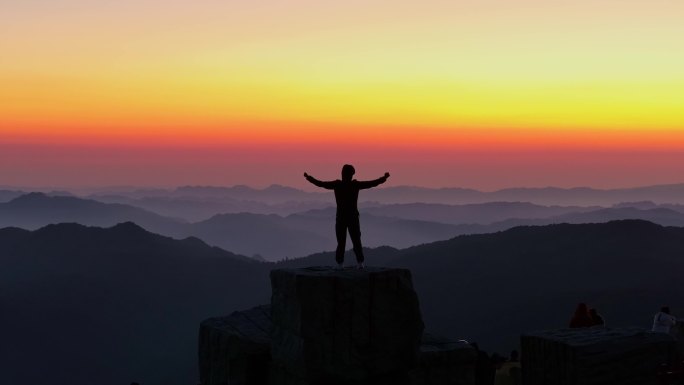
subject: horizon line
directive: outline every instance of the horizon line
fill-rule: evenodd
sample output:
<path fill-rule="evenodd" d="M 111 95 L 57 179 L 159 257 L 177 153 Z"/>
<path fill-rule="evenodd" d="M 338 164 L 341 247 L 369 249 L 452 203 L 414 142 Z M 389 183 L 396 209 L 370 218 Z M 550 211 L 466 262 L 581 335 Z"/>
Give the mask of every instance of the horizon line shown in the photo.
<path fill-rule="evenodd" d="M 75 191 L 84 191 L 91 190 L 91 194 L 98 190 L 119 190 L 124 191 L 159 190 L 172 191 L 184 188 L 223 188 L 228 189 L 245 187 L 253 190 L 262 191 L 277 187 L 288 188 L 308 193 L 314 193 L 319 192 L 315 189 L 303 188 L 275 183 L 267 185 L 251 185 L 238 183 L 230 185 L 206 184 L 149 185 L 128 185 L 124 184 L 116 185 L 67 186 L 32 186 L 10 185 L 0 185 L 0 190 L 28 192 L 56 192 L 63 191 L 71 193 Z M 410 188 L 429 190 L 465 190 L 483 193 L 493 193 L 502 191 L 519 189 L 540 190 L 548 189 L 567 190 L 587 189 L 601 191 L 627 190 L 644 188 L 667 187 L 684 186 L 684 181 L 678 182 L 625 186 L 606 188 L 598 187 L 594 187 L 587 185 L 580 185 L 569 187 L 561 187 L 556 185 L 536 186 L 511 186 L 494 189 L 480 189 L 472 187 L 456 186 L 446 186 L 436 187 L 406 184 L 393 186 L 380 186 L 379 189 Z"/>

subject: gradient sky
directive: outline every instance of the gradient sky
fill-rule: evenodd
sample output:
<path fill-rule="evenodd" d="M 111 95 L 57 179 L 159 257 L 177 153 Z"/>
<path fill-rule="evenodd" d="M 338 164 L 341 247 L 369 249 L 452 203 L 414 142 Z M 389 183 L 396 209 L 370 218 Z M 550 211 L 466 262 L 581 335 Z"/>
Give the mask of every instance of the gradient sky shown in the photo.
<path fill-rule="evenodd" d="M 336 178 L 343 163 L 354 163 L 362 180 L 390 170 L 394 184 L 472 187 L 486 189 L 514 186 L 589 186 L 608 187 L 684 182 L 684 1 L 597 0 L 359 1 L 99 0 L 0 0 L 0 185 L 47 186 L 242 184 L 261 186 L 276 183 L 304 187 L 303 170 L 323 179 Z"/>

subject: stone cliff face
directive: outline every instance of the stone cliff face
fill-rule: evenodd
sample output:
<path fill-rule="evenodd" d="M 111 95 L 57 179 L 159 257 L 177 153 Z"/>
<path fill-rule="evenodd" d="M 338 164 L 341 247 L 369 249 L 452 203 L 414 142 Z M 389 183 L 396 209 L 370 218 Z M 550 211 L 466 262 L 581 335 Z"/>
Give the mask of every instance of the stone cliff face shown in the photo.
<path fill-rule="evenodd" d="M 352 383 L 387 377 L 400 376 L 416 365 L 423 327 L 417 296 L 413 289 L 410 272 L 404 269 L 369 268 L 362 271 L 348 270 L 340 272 L 328 269 L 309 269 L 275 270 L 271 273 L 272 291 L 272 353 L 273 361 L 294 376 L 315 383 L 330 383 L 334 380 Z"/>
<path fill-rule="evenodd" d="M 672 329 L 670 334 L 675 338 L 677 344 L 677 348 L 680 358 L 684 361 L 684 320 L 679 319 Z"/>
<path fill-rule="evenodd" d="M 453 341 L 425 334 L 417 296 L 413 289 L 410 271 L 403 269 L 371 268 L 339 271 L 328 268 L 272 270 L 272 304 L 234 313 L 227 317 L 209 319 L 201 323 L 199 345 L 200 377 L 203 385 L 384 385 L 442 385 L 474 385 L 474 371 L 477 354 L 471 346 L 462 341 Z"/>
<path fill-rule="evenodd" d="M 418 365 L 409 372 L 411 378 L 410 385 L 458 385 L 475 384 L 475 373 L 477 362 L 477 351 L 466 341 L 455 341 L 425 333 L 422 338 Z"/>
<path fill-rule="evenodd" d="M 202 384 L 222 385 L 235 384 L 265 384 L 268 377 L 271 345 L 270 340 L 271 318 L 270 306 L 266 305 L 243 311 L 234 313 L 227 317 L 207 319 L 201 323 L 199 334 L 199 348 L 200 380 Z"/>
<path fill-rule="evenodd" d="M 672 363 L 676 347 L 673 336 L 661 333 L 654 333 L 638 328 L 578 328 L 543 331 L 523 334 L 521 338 L 523 383 L 527 385 L 611 385 L 615 384 L 628 385 L 654 385 L 658 383 L 656 374 L 662 363 Z"/>

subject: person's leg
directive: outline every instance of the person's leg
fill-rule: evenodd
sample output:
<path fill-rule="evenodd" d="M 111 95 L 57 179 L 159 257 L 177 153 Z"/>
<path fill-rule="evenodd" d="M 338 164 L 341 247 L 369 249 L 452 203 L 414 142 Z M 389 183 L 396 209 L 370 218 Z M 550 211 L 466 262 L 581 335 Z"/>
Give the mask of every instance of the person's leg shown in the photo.
<path fill-rule="evenodd" d="M 359 218 L 360 217 L 356 216 L 350 219 L 348 223 L 349 232 L 358 264 L 362 265 L 364 261 L 364 258 L 361 241 L 361 234 L 360 227 Z"/>
<path fill-rule="evenodd" d="M 336 261 L 338 265 L 342 265 L 344 261 L 344 256 L 346 243 L 347 231 L 347 224 L 342 220 L 338 218 L 335 226 L 337 242 L 336 257 Z"/>

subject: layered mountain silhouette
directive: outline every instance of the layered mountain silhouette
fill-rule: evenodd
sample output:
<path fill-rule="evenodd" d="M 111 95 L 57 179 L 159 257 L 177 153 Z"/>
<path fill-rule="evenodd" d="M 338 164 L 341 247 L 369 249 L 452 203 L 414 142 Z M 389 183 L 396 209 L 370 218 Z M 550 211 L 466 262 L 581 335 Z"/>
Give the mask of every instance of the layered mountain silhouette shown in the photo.
<path fill-rule="evenodd" d="M 413 272 L 423 311 L 437 332 L 474 340 L 486 348 L 503 351 L 517 345 L 519 331 L 566 327 L 578 302 L 585 302 L 597 309 L 604 317 L 608 326 L 638 326 L 647 328 L 651 326 L 653 314 L 663 305 L 671 304 L 674 314 L 684 315 L 681 299 L 684 294 L 680 273 L 684 267 L 684 227 L 664 227 L 638 219 L 596 224 L 563 224 L 535 227 L 517 227 L 500 233 L 465 236 L 399 251 L 389 264 L 410 268 Z"/>
<path fill-rule="evenodd" d="M 621 208 L 630 207 L 645 210 L 649 209 L 662 208 L 668 209 L 684 213 L 684 205 L 679 204 L 675 204 L 663 203 L 657 204 L 651 201 L 640 201 L 636 202 L 622 202 L 614 205 L 611 207 L 617 208 Z"/>
<path fill-rule="evenodd" d="M 548 218 L 534 219 L 510 219 L 492 224 L 481 228 L 481 231 L 475 231 L 472 233 L 485 233 L 503 230 L 518 226 L 542 225 L 566 223 L 574 224 L 589 223 L 601 223 L 610 221 L 634 219 L 643 220 L 667 226 L 684 226 L 684 213 L 666 208 L 640 209 L 632 207 L 615 207 L 613 208 L 606 208 L 583 212 L 565 214 Z"/>
<path fill-rule="evenodd" d="M 672 184 L 630 188 L 608 189 L 598 189 L 585 187 L 567 188 L 548 187 L 542 188 L 510 188 L 487 192 L 470 189 L 456 188 L 443 188 L 435 189 L 418 187 L 402 186 L 382 188 L 369 191 L 364 196 L 364 200 L 375 201 L 386 203 L 411 203 L 415 202 L 457 204 L 467 204 L 506 201 L 513 201 L 529 202 L 541 205 L 586 206 L 608 206 L 621 202 L 630 202 L 650 200 L 660 203 L 684 203 L 684 184 Z"/>
<path fill-rule="evenodd" d="M 225 214 L 216 216 L 206 221 L 196 223 L 192 225 L 191 234 L 218 246 L 244 254 L 256 253 L 270 260 L 296 257 L 334 248 L 336 244 L 334 229 L 335 223 L 335 208 L 322 209 L 287 216 L 248 214 Z M 372 247 L 384 245 L 392 245 L 396 247 L 404 247 L 449 238 L 460 232 L 458 226 L 433 222 L 394 218 L 362 214 L 362 235 L 365 245 Z"/>
<path fill-rule="evenodd" d="M 107 204 L 92 200 L 63 196 L 50 196 L 43 193 L 27 193 L 5 203 L 0 203 L 0 227 L 6 227 L 13 226 L 28 229 L 36 229 L 50 224 L 70 222 L 93 226 L 112 226 L 118 223 L 129 221 L 134 222 L 144 227 L 162 233 L 173 231 L 177 225 L 185 222 L 179 219 L 171 219 L 143 209 L 131 206 L 119 204 Z"/>
<path fill-rule="evenodd" d="M 16 198 L 24 194 L 24 192 L 16 190 L 6 190 L 0 189 L 0 202 L 5 202 Z"/>
<path fill-rule="evenodd" d="M 150 233 L 133 223 L 125 223 L 106 229 L 70 224 L 51 225 L 32 232 L 15 228 L 0 229 L 0 341 L 1 383 L 6 384 L 125 384 L 135 381 L 145 384 L 181 384 L 196 383 L 196 332 L 199 322 L 206 317 L 266 301 L 269 295 L 268 270 L 250 259 L 210 246 L 195 238 L 176 240 Z"/>
<path fill-rule="evenodd" d="M 273 204 L 300 200 L 328 200 L 328 195 L 320 192 L 307 192 L 290 187 L 275 184 L 262 189 L 258 189 L 243 185 L 238 185 L 230 187 L 202 186 L 185 186 L 179 187 L 173 191 L 173 195 L 180 196 L 212 197 L 217 198 L 229 197 L 230 198 L 243 201 L 259 201 Z"/>
<path fill-rule="evenodd" d="M 412 203 L 416 202 L 454 204 L 465 204 L 507 201 L 531 202 L 542 205 L 575 205 L 586 206 L 595 205 L 608 206 L 619 202 L 651 200 L 662 203 L 684 203 L 684 184 L 673 184 L 611 189 L 598 189 L 586 187 L 564 188 L 553 187 L 535 188 L 507 188 L 489 192 L 465 188 L 429 188 L 409 186 L 396 186 L 380 188 L 364 192 L 362 200 L 389 203 Z M 217 197 L 227 197 L 239 200 L 261 201 L 271 203 L 287 201 L 326 200 L 326 194 L 318 192 L 307 192 L 289 187 L 277 185 L 273 185 L 261 190 L 239 185 L 230 187 L 192 186 L 179 187 L 166 193 L 174 196 Z"/>
<path fill-rule="evenodd" d="M 72 224 L 51 225 L 34 231 L 11 228 L 0 229 L 0 308 L 4 309 L 0 322 L 0 360 L 3 364 L 2 383 L 81 384 L 117 384 L 135 381 L 145 384 L 186 384 L 196 382 L 196 331 L 201 319 L 268 302 L 269 292 L 268 273 L 271 268 L 332 264 L 333 253 L 322 253 L 275 264 L 258 262 L 205 244 L 196 238 L 177 240 L 150 233 L 135 224 L 126 223 L 105 229 Z M 684 229 L 657 225 L 646 221 L 626 220 L 600 224 L 565 224 L 536 227 L 520 227 L 493 234 L 469 235 L 400 250 L 387 247 L 366 250 L 367 263 L 411 268 L 426 324 L 440 334 L 479 342 L 484 349 L 503 353 L 515 346 L 520 332 L 566 326 L 577 302 L 583 301 L 598 308 L 609 326 L 649 326 L 654 311 L 668 303 L 676 315 L 684 312 L 679 300 L 684 294 L 680 276 L 684 265 Z"/>
<path fill-rule="evenodd" d="M 11 226 L 33 229 L 49 224 L 71 222 L 94 226 L 111 226 L 119 222 L 132 221 L 151 231 L 178 238 L 195 236 L 209 243 L 235 252 L 252 256 L 256 254 L 272 260 L 288 257 L 295 257 L 330 249 L 336 244 L 334 229 L 335 209 L 317 210 L 286 216 L 245 213 L 215 215 L 207 220 L 188 224 L 182 220 L 166 217 L 129 205 L 103 203 L 92 200 L 69 197 L 53 197 L 40 193 L 30 193 L 6 203 L 0 203 L 0 227 Z M 458 228 L 448 224 L 368 215 L 364 217 L 364 241 L 369 247 L 390 244 L 402 247 L 449 238 L 459 233 Z"/>
<path fill-rule="evenodd" d="M 332 249 L 336 243 L 334 231 L 335 209 L 331 207 L 282 216 L 273 214 L 235 213 L 215 215 L 206 220 L 190 223 L 183 220 L 159 215 L 153 212 L 129 205 L 104 203 L 92 200 L 72 197 L 50 196 L 40 193 L 30 193 L 0 204 L 0 227 L 11 226 L 33 229 L 49 224 L 71 222 L 94 226 L 112 226 L 118 222 L 133 221 L 149 231 L 177 238 L 194 236 L 210 244 L 241 254 L 272 260 L 297 257 Z M 372 247 L 387 245 L 400 248 L 447 239 L 457 235 L 496 232 L 523 225 L 543 225 L 557 223 L 579 223 L 602 222 L 621 219 L 641 219 L 664 225 L 684 226 L 684 213 L 674 210 L 678 205 L 660 206 L 641 202 L 634 205 L 653 208 L 641 209 L 625 205 L 607 208 L 568 206 L 543 206 L 520 202 L 493 202 L 473 205 L 414 204 L 369 205 L 361 209 L 362 235 L 365 245 Z"/>
<path fill-rule="evenodd" d="M 459 205 L 452 205 L 433 203 L 415 203 L 378 205 L 364 207 L 363 212 L 375 215 L 453 224 L 477 224 L 484 225 L 499 222 L 513 218 L 518 219 L 542 219 L 571 213 L 576 214 L 600 209 L 603 207 L 593 206 L 588 207 L 578 206 L 545 206 L 524 202 L 488 202 L 484 203 Z"/>
<path fill-rule="evenodd" d="M 253 200 L 239 200 L 231 197 L 179 196 L 162 196 L 130 197 L 122 195 L 107 195 L 91 195 L 89 198 L 106 203 L 119 203 L 139 207 L 166 216 L 182 218 L 191 221 L 201 221 L 219 213 L 239 213 L 246 212 L 258 214 L 269 214 L 288 215 L 303 211 L 328 207 L 335 205 L 333 200 L 314 200 L 290 201 L 270 203 Z"/>
<path fill-rule="evenodd" d="M 210 186 L 184 186 L 169 190 L 160 189 L 148 190 L 135 189 L 131 190 L 109 191 L 102 191 L 86 196 L 101 202 L 127 204 L 146 209 L 166 216 L 183 218 L 194 222 L 203 220 L 219 213 L 236 213 L 247 212 L 259 214 L 269 214 L 288 215 L 297 212 L 326 207 L 334 205 L 334 200 L 327 194 L 316 192 L 307 192 L 289 187 L 278 185 L 272 185 L 263 189 L 257 189 L 242 185 L 228 187 Z"/>
<path fill-rule="evenodd" d="M 87 197 L 107 203 L 117 203 L 133 205 L 167 216 L 184 218 L 190 221 L 200 221 L 218 213 L 236 213 L 245 211 L 254 213 L 287 215 L 307 210 L 335 206 L 331 194 L 305 191 L 279 185 L 274 185 L 261 189 L 238 185 L 230 187 L 210 186 L 185 186 L 173 189 L 108 188 L 92 192 Z M 409 204 L 418 202 L 434 204 L 461 205 L 497 202 L 527 202 L 544 206 L 599 206 L 608 207 L 623 202 L 653 201 L 659 204 L 684 204 L 684 184 L 672 184 L 615 189 L 597 189 L 585 187 L 567 188 L 548 187 L 544 188 L 511 188 L 492 191 L 484 191 L 462 188 L 429 188 L 406 186 L 392 186 L 365 191 L 360 198 L 360 203 Z"/>

